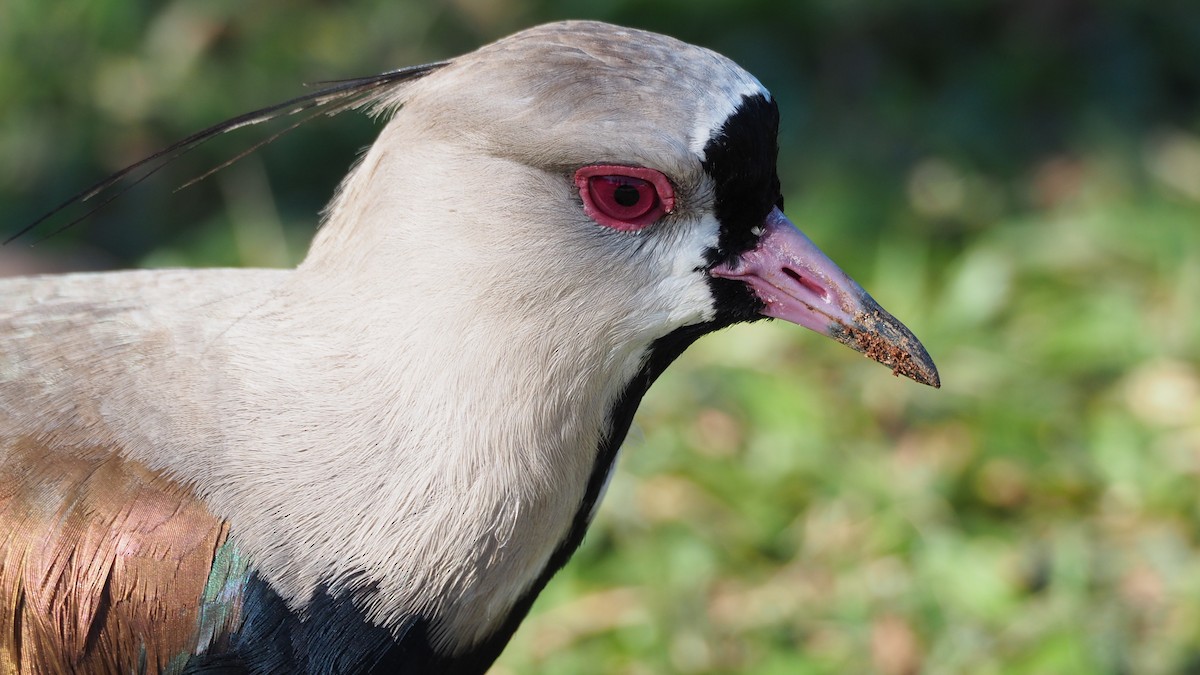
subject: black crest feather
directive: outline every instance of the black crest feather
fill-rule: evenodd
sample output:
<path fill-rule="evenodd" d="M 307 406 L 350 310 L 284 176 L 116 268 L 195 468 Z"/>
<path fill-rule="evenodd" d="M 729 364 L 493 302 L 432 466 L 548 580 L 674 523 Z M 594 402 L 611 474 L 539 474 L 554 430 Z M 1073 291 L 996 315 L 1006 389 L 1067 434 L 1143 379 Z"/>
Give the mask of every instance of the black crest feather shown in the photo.
<path fill-rule="evenodd" d="M 86 212 L 38 239 L 36 243 L 61 232 L 86 219 L 187 152 L 218 136 L 240 128 L 287 116 L 309 113 L 294 123 L 257 142 L 247 149 L 177 188 L 182 189 L 232 164 L 321 114 L 332 115 L 377 101 L 383 91 L 396 84 L 417 79 L 449 63 L 444 61 L 398 69 L 372 76 L 318 83 L 325 86 L 319 90 L 231 118 L 194 133 L 112 174 L 68 198 L 3 241 L 8 244 L 32 231 L 70 206 L 103 197 Z"/>

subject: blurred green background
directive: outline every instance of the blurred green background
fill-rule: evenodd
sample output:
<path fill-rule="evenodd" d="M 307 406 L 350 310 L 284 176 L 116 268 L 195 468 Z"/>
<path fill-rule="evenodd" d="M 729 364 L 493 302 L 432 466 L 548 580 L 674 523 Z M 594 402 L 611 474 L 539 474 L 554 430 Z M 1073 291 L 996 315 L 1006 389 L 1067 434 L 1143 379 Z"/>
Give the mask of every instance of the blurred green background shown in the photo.
<path fill-rule="evenodd" d="M 666 2 L 505 0 L 318 2 L 8 0 L 0 4 L 0 233 L 9 234 L 80 188 L 199 127 L 303 92 L 302 83 L 359 75 L 449 57 L 528 25 L 557 18 L 597 18 L 664 32 L 723 52 L 753 72 L 775 93 L 783 112 L 781 172 L 790 217 L 920 337 L 940 366 L 945 387 L 937 392 L 899 379 L 842 347 L 790 326 L 756 323 L 704 339 L 650 392 L 608 498 L 580 553 L 548 589 L 494 671 L 498 673 L 1200 673 L 1200 18 L 1196 2 L 912 0 L 671 0 Z M 32 247 L 26 239 L 0 249 L 0 275 L 141 265 L 284 265 L 299 259 L 337 180 L 379 127 L 359 114 L 316 122 L 199 184 L 173 195 L 172 189 L 264 135 L 246 129 L 202 148 L 78 227 Z"/>

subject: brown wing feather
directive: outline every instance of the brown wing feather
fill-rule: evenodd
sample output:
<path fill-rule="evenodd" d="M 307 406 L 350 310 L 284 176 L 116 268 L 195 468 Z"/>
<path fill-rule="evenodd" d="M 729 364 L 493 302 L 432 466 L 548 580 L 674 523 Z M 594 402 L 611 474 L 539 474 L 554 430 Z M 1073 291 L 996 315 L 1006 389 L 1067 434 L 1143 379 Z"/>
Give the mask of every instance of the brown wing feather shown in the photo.
<path fill-rule="evenodd" d="M 28 438 L 9 447 L 0 472 L 0 673 L 131 673 L 168 671 L 179 665 L 196 647 L 200 602 L 216 550 L 227 537 L 227 525 L 213 516 L 184 486 L 109 452 L 58 453 Z"/>

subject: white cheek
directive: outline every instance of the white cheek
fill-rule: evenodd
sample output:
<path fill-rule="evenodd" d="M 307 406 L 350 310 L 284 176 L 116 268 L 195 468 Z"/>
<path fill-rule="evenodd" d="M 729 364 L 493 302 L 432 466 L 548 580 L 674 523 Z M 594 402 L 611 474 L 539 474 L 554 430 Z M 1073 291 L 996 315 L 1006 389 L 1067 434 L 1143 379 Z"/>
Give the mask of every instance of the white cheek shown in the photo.
<path fill-rule="evenodd" d="M 715 318 L 714 301 L 710 290 L 707 273 L 697 270 L 706 267 L 705 253 L 717 245 L 719 233 L 719 223 L 713 214 L 705 214 L 701 221 L 687 228 L 670 247 L 674 254 L 669 261 L 669 268 L 659 286 L 660 297 L 668 309 L 667 322 L 672 328 L 705 322 Z"/>

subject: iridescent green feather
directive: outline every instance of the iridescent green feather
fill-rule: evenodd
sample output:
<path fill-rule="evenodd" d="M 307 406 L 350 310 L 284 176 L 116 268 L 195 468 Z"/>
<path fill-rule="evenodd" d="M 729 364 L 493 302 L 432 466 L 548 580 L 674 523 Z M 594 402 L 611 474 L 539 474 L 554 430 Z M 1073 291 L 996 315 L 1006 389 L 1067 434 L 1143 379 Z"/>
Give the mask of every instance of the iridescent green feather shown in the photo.
<path fill-rule="evenodd" d="M 216 552 L 208 579 L 201 597 L 196 646 L 192 653 L 180 654 L 173 658 L 165 673 L 175 675 L 182 672 L 193 655 L 224 649 L 227 645 L 227 640 L 241 618 L 242 594 L 249 575 L 246 559 L 240 554 L 232 541 L 226 541 Z"/>

